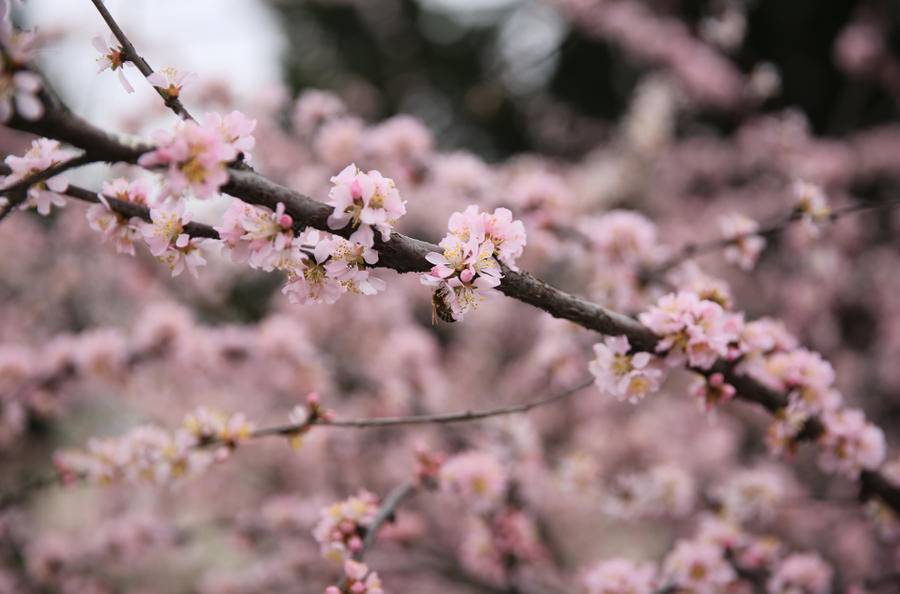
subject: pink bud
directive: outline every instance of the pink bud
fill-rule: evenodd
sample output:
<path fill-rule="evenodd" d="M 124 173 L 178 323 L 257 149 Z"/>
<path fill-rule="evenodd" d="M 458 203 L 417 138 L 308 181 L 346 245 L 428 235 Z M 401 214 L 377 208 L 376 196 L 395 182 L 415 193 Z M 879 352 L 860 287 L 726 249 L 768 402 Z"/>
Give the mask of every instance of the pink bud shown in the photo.
<path fill-rule="evenodd" d="M 287 214 L 282 214 L 278 220 L 280 226 L 284 229 L 290 229 L 293 225 L 293 220 L 291 216 Z"/>
<path fill-rule="evenodd" d="M 359 180 L 354 180 L 350 186 L 351 194 L 354 199 L 362 197 L 362 190 L 361 186 L 358 181 Z"/>
<path fill-rule="evenodd" d="M 319 397 L 317 393 L 313 392 L 312 392 L 307 395 L 307 403 L 310 405 L 314 405 L 319 403 Z"/>
<path fill-rule="evenodd" d="M 475 274 L 472 270 L 466 269 L 460 273 L 460 279 L 465 283 L 470 282 L 474 278 Z"/>

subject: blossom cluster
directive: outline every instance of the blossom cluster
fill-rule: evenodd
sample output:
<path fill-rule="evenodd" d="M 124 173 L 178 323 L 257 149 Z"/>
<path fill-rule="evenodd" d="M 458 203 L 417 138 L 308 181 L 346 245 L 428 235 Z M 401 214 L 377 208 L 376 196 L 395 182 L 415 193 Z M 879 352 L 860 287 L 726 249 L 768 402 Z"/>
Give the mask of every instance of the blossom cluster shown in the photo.
<path fill-rule="evenodd" d="M 229 450 L 249 437 L 252 427 L 241 414 L 227 415 L 200 408 L 186 417 L 182 428 L 173 432 L 151 425 L 140 426 L 117 438 L 92 438 L 84 451 L 72 450 L 58 452 L 53 459 L 60 475 L 67 481 L 82 479 L 92 483 L 105 484 L 121 481 L 130 482 L 170 483 L 182 477 L 199 473 L 205 469 L 214 461 L 226 458 Z M 222 445 L 213 453 L 200 448 L 210 444 Z"/>
<path fill-rule="evenodd" d="M 362 550 L 366 530 L 374 520 L 378 510 L 378 497 L 367 491 L 360 491 L 357 495 L 335 503 L 321 510 L 320 519 L 312 532 L 320 547 L 322 556 L 330 560 L 342 562 L 352 557 L 353 554 Z"/>
<path fill-rule="evenodd" d="M 6 123 L 15 113 L 26 120 L 38 120 L 44 115 L 44 106 L 40 96 L 43 86 L 41 77 L 26 67 L 33 57 L 36 37 L 34 32 L 16 30 L 6 14 L 0 20 L 0 123 Z"/>
<path fill-rule="evenodd" d="M 385 594 L 379 577 L 376 572 L 370 570 L 365 564 L 351 560 L 346 560 L 343 567 L 345 579 L 345 583 L 340 586 L 333 585 L 326 588 L 325 594 Z"/>
<path fill-rule="evenodd" d="M 3 187 L 9 187 L 31 176 L 68 160 L 76 155 L 73 151 L 63 149 L 58 141 L 45 138 L 39 138 L 32 141 L 30 149 L 21 157 L 13 155 L 7 156 L 5 160 L 12 173 L 4 178 Z M 50 214 L 52 206 L 65 207 L 65 199 L 61 194 L 68 188 L 68 182 L 64 174 L 59 174 L 34 184 L 27 188 L 27 198 L 19 208 L 35 208 L 39 214 L 46 216 Z"/>
<path fill-rule="evenodd" d="M 638 402 L 648 394 L 658 391 L 664 378 L 664 370 L 659 359 L 650 353 L 644 352 L 631 353 L 630 343 L 625 335 L 607 338 L 593 346 L 595 357 L 589 364 L 589 368 L 599 389 L 620 401 L 626 400 L 634 404 Z"/>
<path fill-rule="evenodd" d="M 139 165 L 150 168 L 164 167 L 166 172 L 163 196 L 168 199 L 177 199 L 187 192 L 198 198 L 204 199 L 213 197 L 228 180 L 227 165 L 243 154 L 248 156 L 256 141 L 252 135 L 257 121 L 248 118 L 238 111 L 234 111 L 224 117 L 216 113 L 207 113 L 201 124 L 191 120 L 178 122 L 172 132 L 158 131 L 155 136 L 156 148 L 140 157 Z"/>
<path fill-rule="evenodd" d="M 526 241 L 525 227 L 521 221 L 513 220 L 511 211 L 500 207 L 492 213 L 481 212 L 477 205 L 470 205 L 465 211 L 453 213 L 448 224 L 449 232 L 440 243 L 444 253 L 431 252 L 426 255 L 427 260 L 434 265 L 429 273 L 422 275 L 421 283 L 434 289 L 433 300 L 435 315 L 449 322 L 461 320 L 467 312 L 476 307 L 490 291 L 499 285 L 503 276 L 501 263 L 511 269 L 516 270 L 516 260 L 522 254 Z"/>
<path fill-rule="evenodd" d="M 663 296 L 657 303 L 639 316 L 641 322 L 661 338 L 655 350 L 665 355 L 666 364 L 675 367 L 685 364 L 704 370 L 710 369 L 717 360 L 734 355 L 733 348 L 738 343 L 743 325 L 743 316 L 726 311 L 719 303 L 702 298 L 695 293 L 684 291 Z"/>
<path fill-rule="evenodd" d="M 441 465 L 439 477 L 441 489 L 451 493 L 459 497 L 474 510 L 482 512 L 487 511 L 499 505 L 505 496 L 509 478 L 506 471 L 498 459 L 490 453 L 479 451 L 470 451 L 450 457 Z"/>
<path fill-rule="evenodd" d="M 328 204 L 335 209 L 328 219 L 329 228 L 336 230 L 342 229 L 349 224 L 354 231 L 348 238 L 351 243 L 367 248 L 374 247 L 375 231 L 377 231 L 383 241 L 389 240 L 391 231 L 399 218 L 406 214 L 406 209 L 394 182 L 377 171 L 362 172 L 355 164 L 350 164 L 337 175 L 331 178 L 332 185 L 328 197 Z"/>

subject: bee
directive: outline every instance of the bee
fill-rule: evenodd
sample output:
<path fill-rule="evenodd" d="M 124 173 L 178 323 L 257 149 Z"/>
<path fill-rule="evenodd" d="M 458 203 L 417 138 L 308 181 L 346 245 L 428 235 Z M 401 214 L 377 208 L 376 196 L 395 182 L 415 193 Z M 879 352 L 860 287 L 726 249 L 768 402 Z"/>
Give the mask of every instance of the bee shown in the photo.
<path fill-rule="evenodd" d="M 436 325 L 438 319 L 448 323 L 452 323 L 456 321 L 453 315 L 452 309 L 447 304 L 448 290 L 444 287 L 439 287 L 434 292 L 432 298 L 432 324 Z"/>

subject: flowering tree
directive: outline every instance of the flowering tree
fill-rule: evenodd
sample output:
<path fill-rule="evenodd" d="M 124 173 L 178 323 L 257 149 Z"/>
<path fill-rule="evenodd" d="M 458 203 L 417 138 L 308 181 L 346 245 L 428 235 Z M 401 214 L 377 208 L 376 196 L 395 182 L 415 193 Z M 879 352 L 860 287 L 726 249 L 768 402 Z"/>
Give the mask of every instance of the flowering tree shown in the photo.
<path fill-rule="evenodd" d="M 552 4 L 576 29 L 619 46 L 632 59 L 654 64 L 637 85 L 625 116 L 597 150 L 567 163 L 532 155 L 492 165 L 467 152 L 441 152 L 426 124 L 405 114 L 368 124 L 336 93 L 308 89 L 292 100 L 283 93 L 238 105 L 207 92 L 188 103 L 186 92 L 204 76 L 150 66 L 101 0 L 91 2 L 111 33 L 93 39 L 101 77 L 114 70 L 125 92 L 150 84 L 158 94 L 164 129 L 134 138 L 97 127 L 65 105 L 35 59 L 40 35 L 14 27 L 8 3 L 0 1 L 3 80 L 0 119 L 25 138 L 22 153 L 6 156 L 2 183 L 0 401 L 0 592 L 317 592 L 355 594 L 413 591 L 526 593 L 653 594 L 896 592 L 900 584 L 900 459 L 891 456 L 900 346 L 895 197 L 858 191 L 860 184 L 898 176 L 897 129 L 885 125 L 835 142 L 814 136 L 798 112 L 761 112 L 779 81 L 765 63 L 743 72 L 729 56 L 743 12 L 707 19 L 696 36 L 675 19 L 632 0 L 560 1 Z M 889 55 L 867 46 L 854 22 L 840 40 L 838 56 L 852 73 L 891 83 Z M 732 132 L 677 130 L 676 121 L 700 122 L 706 109 L 734 115 Z"/>

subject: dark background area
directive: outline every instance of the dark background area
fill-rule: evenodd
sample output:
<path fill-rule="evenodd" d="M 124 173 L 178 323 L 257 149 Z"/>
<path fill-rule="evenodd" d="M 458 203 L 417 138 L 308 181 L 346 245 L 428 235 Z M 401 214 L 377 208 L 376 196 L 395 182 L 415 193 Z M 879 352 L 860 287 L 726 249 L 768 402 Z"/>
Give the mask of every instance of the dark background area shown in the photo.
<path fill-rule="evenodd" d="M 364 115 L 379 119 L 401 111 L 422 117 L 436 131 L 443 148 L 465 147 L 493 160 L 519 152 L 538 150 L 562 157 L 575 157 L 603 142 L 605 123 L 619 119 L 640 76 L 653 66 L 632 60 L 618 48 L 562 22 L 564 29 L 554 46 L 522 64 L 510 65 L 499 50 L 503 28 L 514 27 L 517 15 L 534 3 L 513 1 L 496 8 L 459 8 L 460 14 L 417 0 L 373 0 L 352 4 L 272 0 L 281 15 L 290 46 L 285 59 L 289 83 L 296 89 L 323 87 L 363 95 Z M 889 54 L 900 55 L 900 3 L 892 1 L 835 0 L 761 0 L 744 3 L 747 28 L 743 42 L 729 57 L 745 73 L 762 60 L 775 64 L 782 75 L 782 92 L 759 108 L 764 112 L 792 107 L 803 110 L 817 134 L 835 135 L 893 120 L 896 114 L 896 99 L 877 82 L 848 76 L 835 65 L 834 44 L 846 23 L 862 16 L 880 25 Z M 696 36 L 703 20 L 724 10 L 728 3 L 696 0 L 659 0 L 645 2 L 658 15 L 679 17 Z M 506 79 L 515 78 L 515 68 L 548 68 L 545 81 L 526 92 L 510 89 Z M 566 127 L 562 143 L 546 136 L 535 123 L 550 110 Z M 732 128 L 743 114 L 712 112 L 698 114 L 701 121 L 725 132 Z"/>

